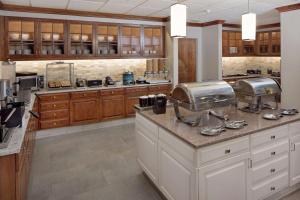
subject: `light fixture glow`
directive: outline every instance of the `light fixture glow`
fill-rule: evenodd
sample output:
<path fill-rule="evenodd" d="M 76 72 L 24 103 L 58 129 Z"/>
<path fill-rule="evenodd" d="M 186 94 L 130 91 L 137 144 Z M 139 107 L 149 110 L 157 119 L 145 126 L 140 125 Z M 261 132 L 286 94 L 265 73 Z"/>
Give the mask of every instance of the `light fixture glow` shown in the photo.
<path fill-rule="evenodd" d="M 186 37 L 186 18 L 187 13 L 186 9 L 186 5 L 180 4 L 175 4 L 171 6 L 171 37 Z"/>
<path fill-rule="evenodd" d="M 249 13 L 242 15 L 242 40 L 248 41 L 252 41 L 256 39 L 256 14 L 254 13 Z"/>

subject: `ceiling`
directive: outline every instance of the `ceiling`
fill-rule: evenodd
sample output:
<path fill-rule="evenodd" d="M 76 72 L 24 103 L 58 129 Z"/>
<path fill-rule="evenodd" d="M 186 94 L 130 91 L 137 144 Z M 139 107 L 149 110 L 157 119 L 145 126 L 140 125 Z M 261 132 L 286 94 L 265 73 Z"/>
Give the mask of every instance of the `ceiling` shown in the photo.
<path fill-rule="evenodd" d="M 195 22 L 206 22 L 214 20 L 226 20 L 227 23 L 240 23 L 240 16 L 247 11 L 247 0 L 1 0 L 5 4 L 12 4 L 25 6 L 40 7 L 64 9 L 86 11 L 111 13 L 135 15 L 147 16 L 164 17 L 169 16 L 170 10 L 170 6 L 175 3 L 179 2 L 187 5 L 188 21 Z M 274 8 L 291 4 L 300 3 L 300 0 L 250 0 L 250 11 L 257 13 L 258 24 L 267 24 L 279 22 L 279 13 Z"/>

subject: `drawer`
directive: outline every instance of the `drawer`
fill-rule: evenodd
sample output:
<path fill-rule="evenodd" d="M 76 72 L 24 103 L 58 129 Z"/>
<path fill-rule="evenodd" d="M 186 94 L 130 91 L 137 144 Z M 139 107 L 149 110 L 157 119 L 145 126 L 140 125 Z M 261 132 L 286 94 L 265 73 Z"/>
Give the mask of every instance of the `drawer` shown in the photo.
<path fill-rule="evenodd" d="M 124 94 L 124 90 L 123 88 L 121 89 L 113 89 L 101 90 L 101 96 L 105 96 L 116 95 L 122 95 Z"/>
<path fill-rule="evenodd" d="M 286 171 L 262 183 L 255 185 L 252 189 L 253 200 L 258 200 L 265 199 L 265 198 L 278 192 L 284 188 L 288 186 L 288 172 Z"/>
<path fill-rule="evenodd" d="M 284 125 L 286 126 L 283 126 L 275 128 L 257 133 L 250 136 L 251 142 L 251 147 L 255 147 L 260 145 L 273 142 L 283 138 L 287 138 L 288 136 L 288 125 Z"/>
<path fill-rule="evenodd" d="M 47 102 L 60 101 L 69 100 L 69 93 L 59 93 L 55 94 L 51 94 L 43 95 L 39 95 L 39 100 L 42 102 Z"/>
<path fill-rule="evenodd" d="M 50 120 L 55 119 L 68 118 L 69 116 L 69 110 L 65 109 L 66 110 L 61 110 L 51 111 L 41 112 L 40 115 L 40 119 L 43 120 Z"/>
<path fill-rule="evenodd" d="M 244 151 L 249 151 L 249 137 L 247 136 L 245 137 L 244 137 L 228 141 L 218 144 L 207 147 L 204 148 L 199 150 L 199 162 L 202 163 L 215 160 L 218 159 L 222 159 L 234 154 Z"/>
<path fill-rule="evenodd" d="M 281 171 L 289 169 L 288 168 L 289 161 L 288 156 L 288 154 L 284 154 L 284 155 L 268 162 L 252 168 L 251 170 L 252 174 L 251 173 L 252 181 L 253 183 L 266 178 L 270 176 L 274 175 Z"/>
<path fill-rule="evenodd" d="M 60 127 L 64 127 L 69 126 L 69 118 L 65 118 L 67 119 L 53 120 L 40 121 L 40 128 L 43 129 L 56 128 Z"/>
<path fill-rule="evenodd" d="M 131 88 L 126 88 L 125 92 L 127 93 L 125 94 L 133 94 L 138 92 L 139 93 L 147 93 L 148 91 L 147 87 L 133 87 Z"/>
<path fill-rule="evenodd" d="M 96 98 L 98 97 L 98 93 L 100 92 L 96 91 L 88 91 L 86 92 L 72 92 L 71 94 L 71 98 L 72 100 L 79 99 L 85 99 L 92 98 Z"/>
<path fill-rule="evenodd" d="M 149 86 L 149 91 L 152 92 L 156 92 L 170 90 L 171 86 L 172 85 L 167 84 L 169 85 L 161 85 L 153 86 Z"/>
<path fill-rule="evenodd" d="M 257 149 L 252 151 L 251 155 L 253 164 L 260 161 L 266 160 L 271 158 L 275 158 L 276 156 L 289 151 L 289 140 L 287 139 L 278 143 L 267 146 L 263 148 Z"/>
<path fill-rule="evenodd" d="M 289 124 L 289 132 L 290 136 L 292 136 L 299 135 L 300 133 L 300 122 L 296 122 Z"/>
<path fill-rule="evenodd" d="M 40 112 L 46 111 L 59 110 L 65 109 L 69 109 L 69 101 L 59 101 L 61 102 L 45 103 L 41 103 L 40 106 Z"/>

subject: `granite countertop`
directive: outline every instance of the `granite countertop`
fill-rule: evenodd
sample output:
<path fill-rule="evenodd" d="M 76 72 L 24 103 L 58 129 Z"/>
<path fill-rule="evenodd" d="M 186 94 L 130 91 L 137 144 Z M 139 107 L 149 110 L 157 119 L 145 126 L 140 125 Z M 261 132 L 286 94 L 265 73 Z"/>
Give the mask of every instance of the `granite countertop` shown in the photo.
<path fill-rule="evenodd" d="M 9 131 L 11 131 L 10 138 L 8 144 L 8 145 L 6 148 L 0 149 L 0 156 L 4 156 L 19 153 L 21 149 L 21 148 L 24 138 L 29 120 L 30 116 L 29 110 L 31 110 L 33 106 L 36 96 L 36 95 L 32 93 L 30 105 L 29 105 L 25 107 L 25 111 L 22 120 L 22 127 L 17 128 L 13 128 Z"/>
<path fill-rule="evenodd" d="M 57 93 L 74 92 L 86 91 L 101 90 L 113 89 L 124 88 L 141 87 L 153 86 L 160 85 L 172 84 L 170 81 L 169 83 L 165 83 L 147 84 L 143 84 L 127 85 L 113 86 L 109 86 L 91 87 L 78 87 L 62 89 L 54 89 L 50 90 L 44 89 L 36 92 L 37 95 L 46 94 Z"/>
<path fill-rule="evenodd" d="M 285 116 L 278 120 L 273 121 L 264 119 L 262 117 L 263 113 L 259 114 L 251 113 L 246 113 L 232 108 L 229 114 L 229 119 L 234 120 L 244 120 L 249 124 L 242 129 L 236 130 L 227 130 L 219 135 L 215 136 L 205 136 L 200 134 L 200 127 L 192 127 L 181 122 L 177 120 L 173 107 L 168 107 L 166 113 L 158 115 L 154 114 L 152 110 L 138 111 L 141 115 L 145 117 L 159 126 L 172 133 L 179 138 L 194 148 L 198 148 L 203 147 L 221 142 L 243 136 L 251 134 L 268 129 L 283 125 L 300 120 L 300 114 L 292 116 Z M 188 111 L 184 110 L 181 108 L 180 109 L 185 115 Z"/>

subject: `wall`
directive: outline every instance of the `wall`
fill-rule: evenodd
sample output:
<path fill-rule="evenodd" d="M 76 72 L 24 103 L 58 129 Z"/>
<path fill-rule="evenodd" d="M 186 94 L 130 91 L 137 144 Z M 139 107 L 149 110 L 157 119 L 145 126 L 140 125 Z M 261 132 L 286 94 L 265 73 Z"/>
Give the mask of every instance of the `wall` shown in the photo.
<path fill-rule="evenodd" d="M 294 10 L 296 11 L 285 12 L 280 14 L 281 20 L 281 56 L 282 60 L 281 65 L 282 87 L 283 91 L 282 100 L 282 106 L 288 108 L 296 108 L 300 109 L 300 91 L 298 87 L 300 86 L 300 56 L 299 52 L 300 42 L 300 28 L 299 24 L 296 19 L 300 19 L 300 10 Z"/>
<path fill-rule="evenodd" d="M 267 74 L 267 69 L 269 68 L 273 70 L 271 71 L 280 71 L 280 62 L 281 58 L 279 57 L 223 57 L 222 60 L 222 64 L 223 74 L 224 76 L 229 75 L 246 73 L 247 68 L 248 69 L 261 69 L 263 74 Z"/>
<path fill-rule="evenodd" d="M 70 60 L 65 62 L 74 63 L 74 68 L 75 77 L 79 78 L 92 79 L 103 79 L 107 76 L 111 76 L 115 80 L 122 80 L 122 74 L 126 71 L 133 71 L 136 79 L 139 76 L 143 76 L 146 69 L 146 59 L 109 59 L 105 60 Z M 41 75 L 45 74 L 46 64 L 56 61 L 18 61 L 16 65 L 16 72 L 24 71 L 31 72 L 36 72 Z M 57 71 L 52 74 L 57 77 L 65 77 L 65 74 L 60 71 Z"/>
<path fill-rule="evenodd" d="M 222 78 L 222 24 L 217 24 L 219 25 L 215 25 L 206 27 L 202 27 L 201 53 L 202 52 L 201 70 L 202 70 L 201 76 L 203 81 L 212 80 L 221 80 Z"/>

